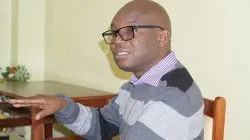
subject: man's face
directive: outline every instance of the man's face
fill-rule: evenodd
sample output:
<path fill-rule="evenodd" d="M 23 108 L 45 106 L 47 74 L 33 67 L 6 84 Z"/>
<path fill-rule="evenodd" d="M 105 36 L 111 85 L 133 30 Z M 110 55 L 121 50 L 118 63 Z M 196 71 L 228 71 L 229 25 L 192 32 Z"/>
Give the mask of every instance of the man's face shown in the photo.
<path fill-rule="evenodd" d="M 159 51 L 158 44 L 158 34 L 160 30 L 161 29 L 151 28 L 136 28 L 132 31 L 131 28 L 126 28 L 122 30 L 123 36 L 124 37 L 127 35 L 134 33 L 134 35 L 133 39 L 126 41 L 122 40 L 122 38 L 117 34 L 116 38 L 113 40 L 113 44 L 109 45 L 111 46 L 111 50 L 113 54 L 114 59 L 119 68 L 125 71 L 135 72 L 149 69 L 152 65 L 157 59 Z M 149 21 L 145 15 L 141 15 L 140 13 L 136 12 L 131 12 L 129 13 L 125 13 L 117 14 L 114 18 L 112 22 L 111 29 L 113 30 L 117 30 L 121 28 L 126 26 L 143 25 L 152 25 Z"/>

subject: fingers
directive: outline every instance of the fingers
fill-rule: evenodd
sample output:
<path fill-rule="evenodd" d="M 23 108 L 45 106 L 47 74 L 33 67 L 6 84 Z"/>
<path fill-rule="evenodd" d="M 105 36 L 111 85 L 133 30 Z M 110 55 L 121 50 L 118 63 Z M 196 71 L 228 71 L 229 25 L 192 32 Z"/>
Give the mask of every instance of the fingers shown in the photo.
<path fill-rule="evenodd" d="M 43 103 L 45 100 L 41 97 L 37 96 L 33 96 L 33 97 L 18 99 L 11 99 L 8 101 L 11 105 L 12 103 L 14 107 L 21 107 L 34 106 L 38 106 L 35 104 L 43 104 Z"/>
<path fill-rule="evenodd" d="M 13 104 L 13 106 L 17 108 L 22 107 L 32 107 L 30 106 L 34 107 L 38 107 L 42 109 L 44 108 L 39 107 L 42 105 L 38 104 Z"/>
<path fill-rule="evenodd" d="M 29 104 L 13 104 L 13 106 L 18 108 L 19 107 L 27 107 L 31 105 Z"/>
<path fill-rule="evenodd" d="M 10 98 L 9 103 L 14 104 L 38 104 L 42 102 L 42 99 L 38 98 L 25 98 L 23 99 L 11 99 Z"/>

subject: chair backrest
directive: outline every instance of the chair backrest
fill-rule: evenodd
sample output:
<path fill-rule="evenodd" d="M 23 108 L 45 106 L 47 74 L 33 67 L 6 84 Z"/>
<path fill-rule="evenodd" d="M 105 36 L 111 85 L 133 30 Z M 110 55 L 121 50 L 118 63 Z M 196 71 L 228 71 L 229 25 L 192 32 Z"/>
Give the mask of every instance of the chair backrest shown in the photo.
<path fill-rule="evenodd" d="M 212 100 L 204 98 L 204 103 L 205 107 L 204 111 L 205 119 L 204 137 L 206 138 L 203 140 L 223 140 L 224 136 L 224 130 L 225 118 L 226 104 L 226 100 L 222 97 L 217 97 L 213 100 Z M 210 124 L 210 129 L 209 127 Z M 209 119 L 210 117 L 210 121 Z"/>

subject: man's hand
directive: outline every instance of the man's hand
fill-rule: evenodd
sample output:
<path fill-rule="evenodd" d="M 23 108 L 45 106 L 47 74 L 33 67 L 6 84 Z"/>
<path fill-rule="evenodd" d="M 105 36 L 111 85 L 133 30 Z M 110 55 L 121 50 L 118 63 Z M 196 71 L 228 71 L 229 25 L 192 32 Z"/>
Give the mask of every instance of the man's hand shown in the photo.
<path fill-rule="evenodd" d="M 56 96 L 38 95 L 36 96 L 20 99 L 11 99 L 8 101 L 11 105 L 12 103 L 14 107 L 18 107 L 33 106 L 38 107 L 43 110 L 37 114 L 36 119 L 36 120 L 40 120 L 39 119 L 47 116 L 53 114 L 63 108 L 66 107 L 66 103 L 67 104 L 65 100 L 61 98 Z"/>

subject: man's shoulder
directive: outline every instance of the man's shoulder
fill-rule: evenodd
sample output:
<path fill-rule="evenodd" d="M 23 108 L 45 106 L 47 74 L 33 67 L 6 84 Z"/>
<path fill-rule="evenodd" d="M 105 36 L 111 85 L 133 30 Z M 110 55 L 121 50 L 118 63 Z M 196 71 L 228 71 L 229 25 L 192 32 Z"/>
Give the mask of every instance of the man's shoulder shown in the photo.
<path fill-rule="evenodd" d="M 198 86 L 188 71 L 184 66 L 179 63 L 179 66 L 167 73 L 163 76 L 162 77 L 158 86 L 157 94 L 156 95 L 152 100 L 156 101 L 160 101 L 172 108 L 176 111 L 185 116 L 191 116 L 201 108 L 203 104 L 203 101 L 202 94 Z"/>
<path fill-rule="evenodd" d="M 185 92 L 191 87 L 194 82 L 194 81 L 190 73 L 189 72 L 182 64 L 178 63 L 174 69 L 167 73 L 162 76 L 160 80 L 159 85 L 166 84 L 166 86 L 171 87 L 175 87 L 179 89 L 184 92 Z"/>

